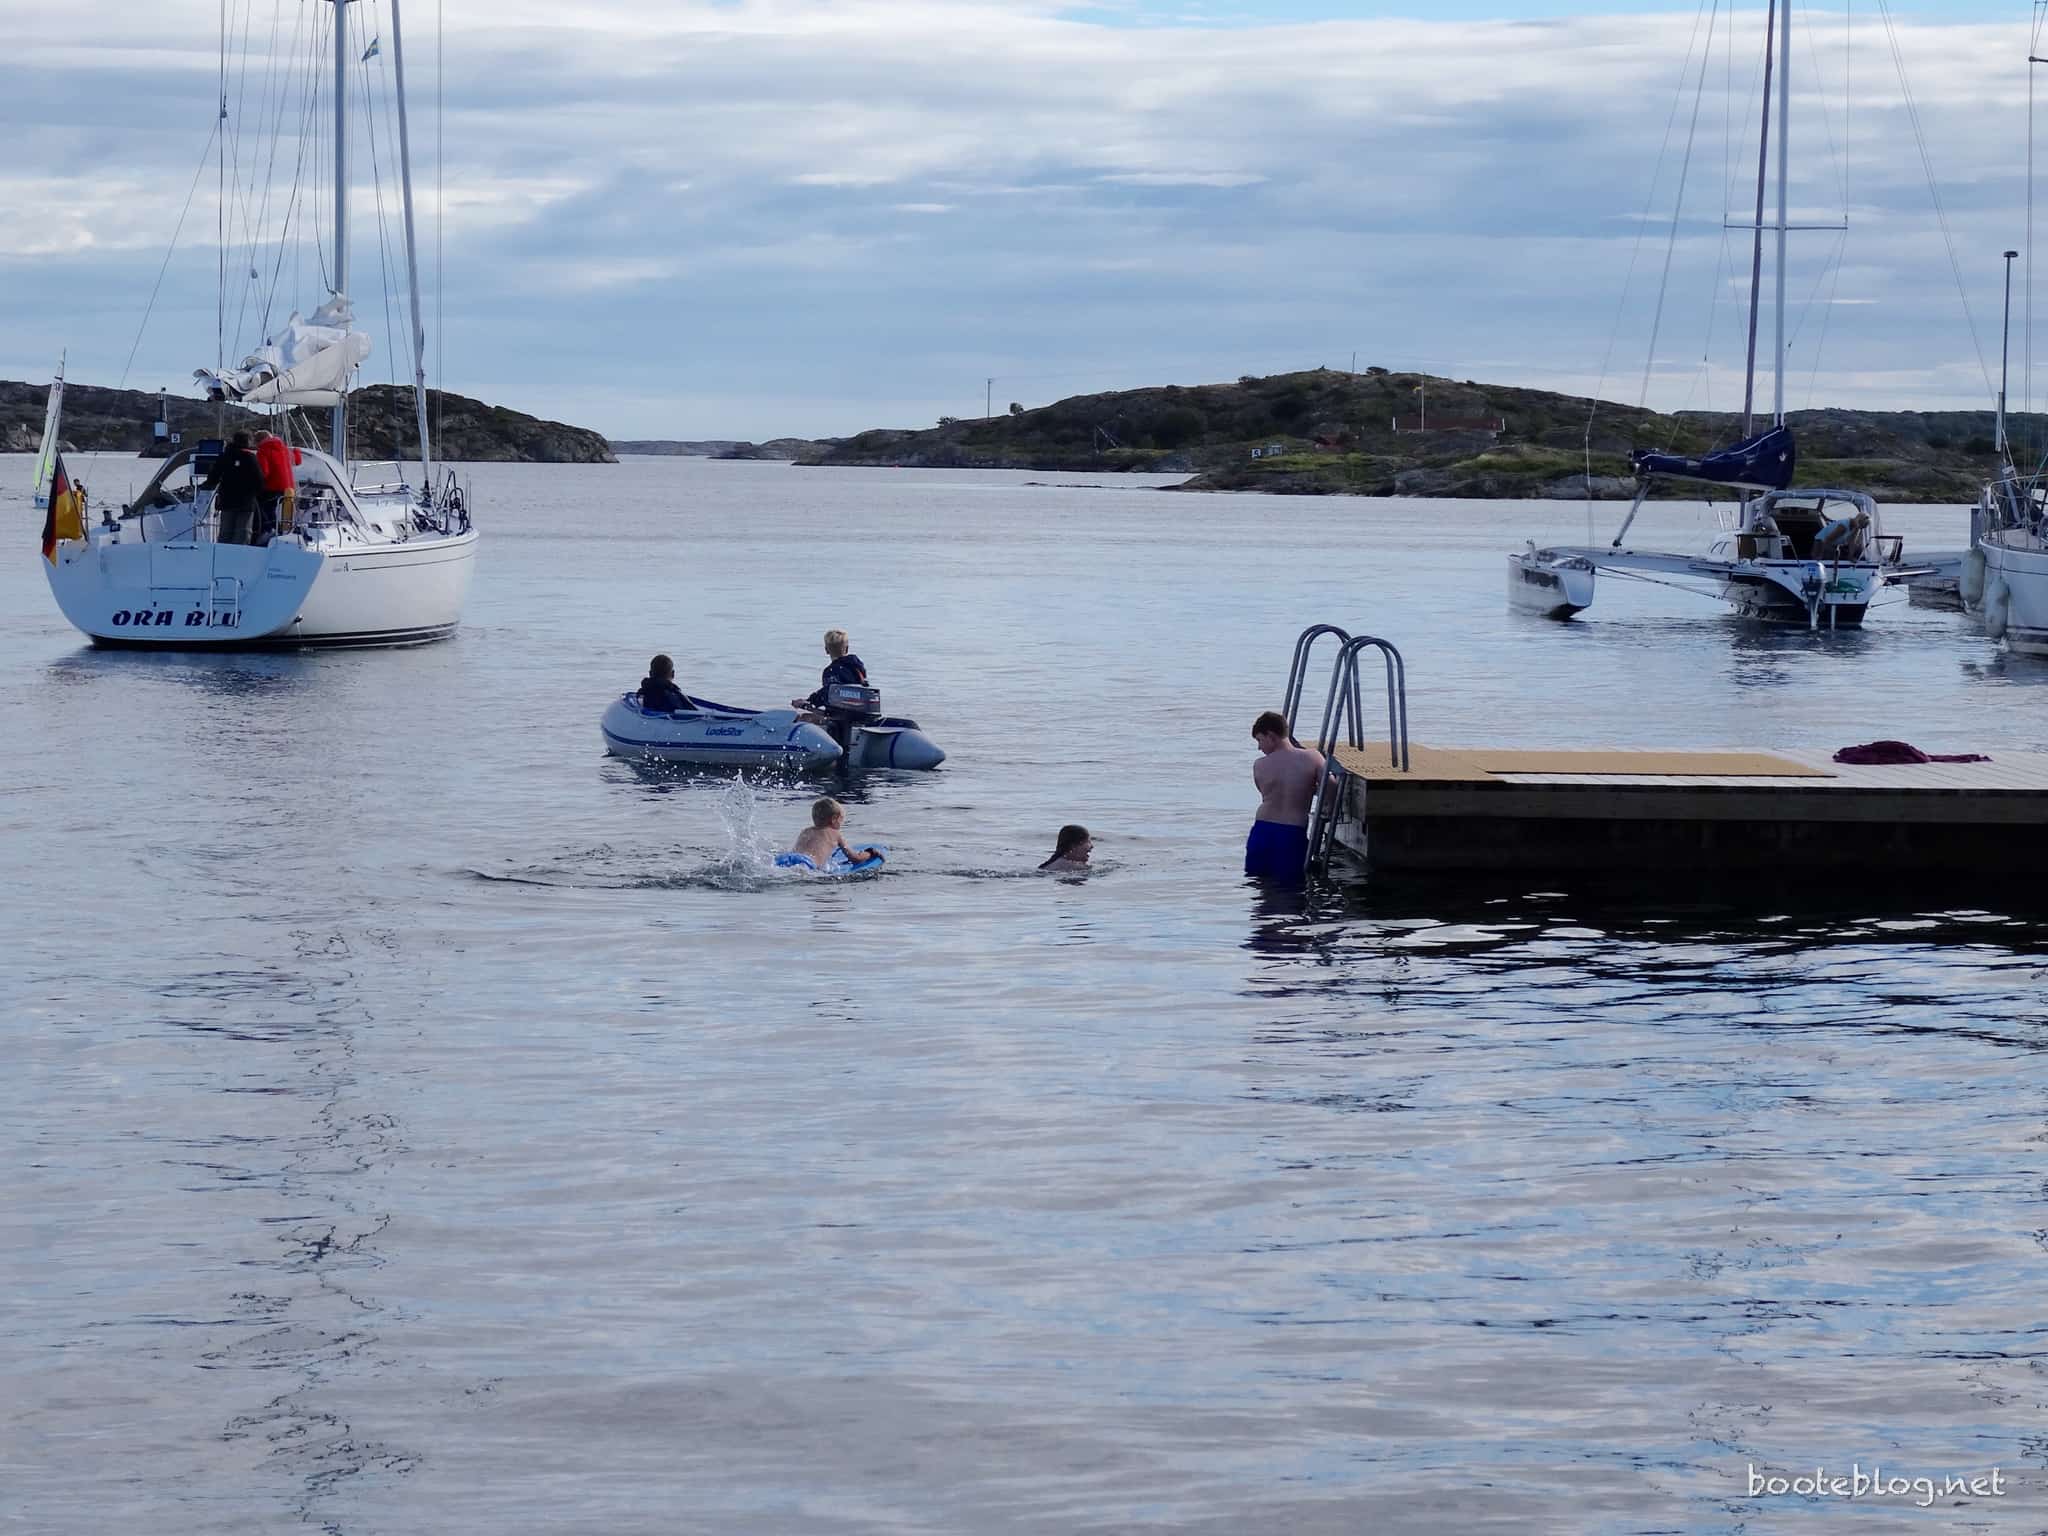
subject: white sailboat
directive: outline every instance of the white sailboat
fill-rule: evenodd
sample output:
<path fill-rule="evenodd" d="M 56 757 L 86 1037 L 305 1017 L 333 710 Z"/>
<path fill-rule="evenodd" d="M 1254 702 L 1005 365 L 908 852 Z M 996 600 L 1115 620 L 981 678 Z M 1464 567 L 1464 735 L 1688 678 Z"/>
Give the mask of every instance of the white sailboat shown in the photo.
<path fill-rule="evenodd" d="M 1699 589 L 1729 602 L 1741 616 L 1767 622 L 1836 629 L 1859 626 L 1880 589 L 1909 575 L 1902 562 L 1902 540 L 1883 535 L 1878 507 L 1862 492 L 1837 488 L 1792 488 L 1797 448 L 1785 419 L 1786 328 L 1791 22 L 1791 0 L 1772 0 L 1777 86 L 1776 220 L 1764 224 L 1765 173 L 1770 147 L 1772 50 L 1766 50 L 1762 137 L 1760 141 L 1743 440 L 1724 450 L 1698 457 L 1639 452 L 1632 457 L 1639 491 L 1610 546 L 1531 548 L 1509 555 L 1509 593 L 1515 606 L 1566 618 L 1592 603 L 1598 571 L 1650 578 Z M 1744 492 L 1740 513 L 1702 556 L 1633 549 L 1624 544 L 1629 529 L 1660 475 L 1704 481 Z M 1773 425 L 1754 432 L 1755 342 L 1762 277 L 1762 237 L 1767 228 L 1776 233 Z M 1550 592 L 1570 585 L 1570 598 L 1546 604 Z"/>
<path fill-rule="evenodd" d="M 430 437 L 399 0 L 388 0 L 414 364 L 418 467 L 356 465 L 349 456 L 347 393 L 372 343 L 356 326 L 349 300 L 349 63 L 348 0 L 319 0 L 333 6 L 333 239 L 330 294 L 308 319 L 296 313 L 238 367 L 196 370 L 211 399 L 274 410 L 273 430 L 297 447 L 296 494 L 289 525 L 261 544 L 225 542 L 207 478 L 223 445 L 211 440 L 175 451 L 132 502 L 55 541 L 44 566 L 52 592 L 67 620 L 100 644 L 163 648 L 406 645 L 443 638 L 459 623 L 477 548 L 465 486 L 443 465 L 437 478 Z M 328 406 L 332 420 L 326 452 L 314 447 L 294 407 Z M 53 457 L 61 426 L 61 379 L 53 387 L 43 454 Z"/>
<path fill-rule="evenodd" d="M 1975 613 L 1987 634 L 2017 653 L 2048 657 L 2048 493 L 2039 482 L 2010 473 L 1986 487 L 1977 512 L 1978 541 L 1964 558 L 1961 592 L 1964 608 Z"/>
<path fill-rule="evenodd" d="M 1957 585 L 1960 606 L 1977 618 L 1987 634 L 2021 655 L 2048 656 L 2048 485 L 2042 480 L 2048 461 L 2025 477 L 2017 469 L 2007 428 L 2007 372 L 2010 356 L 2011 264 L 2020 252 L 2006 251 L 2005 319 L 1996 423 L 1999 476 L 1985 486 L 1971 520 L 1971 547 L 1962 558 Z M 2030 185 L 2028 203 L 2028 355 L 2031 359 L 2032 197 Z M 2029 49 L 2028 166 L 2033 167 L 2031 70 L 2046 61 Z"/>

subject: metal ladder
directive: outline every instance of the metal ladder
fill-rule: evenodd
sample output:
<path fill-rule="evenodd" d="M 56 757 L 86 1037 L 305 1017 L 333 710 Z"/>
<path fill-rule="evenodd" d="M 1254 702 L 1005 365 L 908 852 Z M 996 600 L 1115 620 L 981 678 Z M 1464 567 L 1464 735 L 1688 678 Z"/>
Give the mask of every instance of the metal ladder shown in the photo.
<path fill-rule="evenodd" d="M 1372 635 L 1353 636 L 1336 625 L 1318 624 L 1305 629 L 1297 640 L 1285 695 L 1284 711 L 1292 739 L 1308 667 L 1319 638 L 1333 634 L 1339 641 L 1317 746 L 1325 762 L 1309 827 L 1308 870 L 1314 873 L 1326 872 L 1335 837 L 1335 831 L 1349 774 L 1336 757 L 1340 731 L 1354 750 L 1364 750 L 1362 690 L 1357 660 L 1368 648 L 1380 652 L 1386 676 L 1390 765 L 1406 773 L 1410 764 L 1404 659 L 1393 643 Z"/>
<path fill-rule="evenodd" d="M 234 576 L 216 574 L 212 580 L 208 621 L 210 627 L 232 629 L 237 628 L 239 623 L 243 583 Z"/>

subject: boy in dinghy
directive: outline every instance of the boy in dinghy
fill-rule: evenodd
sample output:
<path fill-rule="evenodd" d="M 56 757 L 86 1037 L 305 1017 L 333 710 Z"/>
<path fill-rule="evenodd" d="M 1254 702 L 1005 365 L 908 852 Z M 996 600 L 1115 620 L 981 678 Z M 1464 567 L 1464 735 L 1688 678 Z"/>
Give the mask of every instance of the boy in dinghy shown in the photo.
<path fill-rule="evenodd" d="M 656 654 L 649 663 L 649 674 L 639 686 L 638 695 L 644 709 L 659 712 L 690 712 L 694 707 L 675 681 L 674 663 L 667 654 Z"/>
<path fill-rule="evenodd" d="M 843 629 L 831 629 L 824 634 L 823 641 L 829 660 L 822 673 L 821 686 L 806 698 L 792 700 L 792 706 L 800 710 L 824 708 L 830 689 L 835 684 L 868 685 L 868 676 L 860 659 L 851 653 L 849 636 Z"/>

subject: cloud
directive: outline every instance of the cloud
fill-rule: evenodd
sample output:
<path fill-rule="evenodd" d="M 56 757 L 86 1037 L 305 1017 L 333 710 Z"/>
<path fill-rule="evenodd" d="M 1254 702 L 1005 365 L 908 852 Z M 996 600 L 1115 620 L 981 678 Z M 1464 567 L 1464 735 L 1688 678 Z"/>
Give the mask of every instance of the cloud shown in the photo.
<path fill-rule="evenodd" d="M 1088 375 L 1090 388 L 1330 362 L 1441 359 L 1458 376 L 1578 380 L 1632 396 L 1639 384 L 1692 96 L 1679 93 L 1693 13 L 1545 21 L 1126 24 L 1047 4 L 954 0 L 601 1 L 569 11 L 538 0 L 448 15 L 445 165 L 434 167 L 432 47 L 413 22 L 414 135 L 425 240 L 446 252 L 449 386 L 518 404 L 537 401 L 623 435 L 763 435 L 872 426 L 884 400 L 934 416 L 966 380 Z M 10 165 L 0 189 L 1 376 L 37 377 L 66 345 L 77 377 L 115 382 L 195 172 L 200 188 L 135 369 L 175 379 L 213 355 L 215 6 L 192 0 L 145 8 L 88 0 L 61 8 L 0 0 L 10 39 Z M 1859 19 L 1851 52 L 1851 148 L 1844 161 L 1840 21 L 1819 16 L 1795 67 L 1795 205 L 1810 223 L 1849 217 L 1850 234 L 1794 237 L 1793 298 L 1837 317 L 1801 330 L 1794 366 L 1849 401 L 1968 404 L 1980 346 L 1995 352 L 1997 250 L 2020 244 L 2025 74 L 1984 68 L 2010 50 L 2009 28 L 1917 25 L 1898 29 L 1981 334 L 1970 339 L 1881 26 Z M 1757 40 L 1743 34 L 1709 73 L 1658 353 L 1737 357 L 1748 246 L 1721 222 L 1744 207 Z M 313 6 L 252 13 L 229 148 L 234 242 L 270 272 L 276 231 L 290 228 L 275 304 L 317 303 L 327 216 L 317 176 L 296 205 L 258 190 L 299 159 L 298 120 L 274 106 L 315 71 Z M 358 295 L 397 258 L 398 223 L 387 136 L 356 151 Z M 1676 404 L 1696 382 L 1652 371 L 1652 403 Z"/>
<path fill-rule="evenodd" d="M 1256 185 L 1268 178 L 1257 173 L 1215 171 L 1143 171 L 1104 174 L 1099 181 L 1135 186 L 1235 188 Z"/>

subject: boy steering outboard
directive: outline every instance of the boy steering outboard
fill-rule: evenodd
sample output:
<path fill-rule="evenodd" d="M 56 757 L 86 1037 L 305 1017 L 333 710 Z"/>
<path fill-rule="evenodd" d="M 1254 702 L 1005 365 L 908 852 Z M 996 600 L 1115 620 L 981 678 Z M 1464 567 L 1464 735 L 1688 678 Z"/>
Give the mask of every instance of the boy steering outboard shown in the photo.
<path fill-rule="evenodd" d="M 791 701 L 798 710 L 813 710 L 833 740 L 843 748 L 841 767 L 936 768 L 946 756 L 910 719 L 881 715 L 881 691 L 869 684 L 865 667 L 851 651 L 849 637 L 843 629 L 826 631 L 823 644 L 829 660 L 821 678 L 821 686 L 808 697 Z"/>

